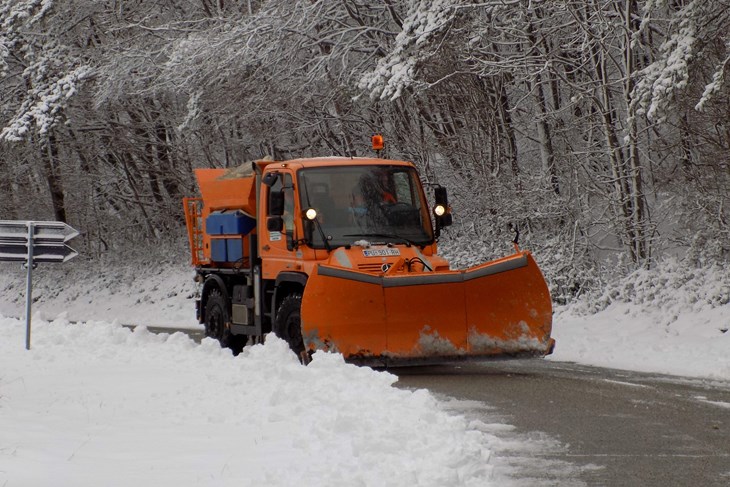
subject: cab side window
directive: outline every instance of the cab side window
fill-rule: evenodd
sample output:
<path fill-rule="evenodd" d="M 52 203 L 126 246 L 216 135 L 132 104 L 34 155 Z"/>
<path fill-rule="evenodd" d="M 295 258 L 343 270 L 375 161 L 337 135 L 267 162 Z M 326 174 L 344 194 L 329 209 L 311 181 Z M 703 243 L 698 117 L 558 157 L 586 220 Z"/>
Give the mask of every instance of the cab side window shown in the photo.
<path fill-rule="evenodd" d="M 294 229 L 294 216 L 295 212 L 294 197 L 294 191 L 292 177 L 290 174 L 285 174 L 283 178 L 284 204 L 284 212 L 283 216 L 284 224 L 284 229 L 286 233 L 291 234 Z"/>
<path fill-rule="evenodd" d="M 282 231 L 291 235 L 294 230 L 294 216 L 295 212 L 294 195 L 294 191 L 291 174 L 283 174 L 275 180 L 275 182 L 269 187 L 268 198 L 269 202 L 268 215 L 272 215 L 272 204 L 275 196 L 279 203 L 283 202 L 283 213 L 276 213 L 281 216 L 283 225 Z M 281 207 L 278 211 L 282 211 Z"/>

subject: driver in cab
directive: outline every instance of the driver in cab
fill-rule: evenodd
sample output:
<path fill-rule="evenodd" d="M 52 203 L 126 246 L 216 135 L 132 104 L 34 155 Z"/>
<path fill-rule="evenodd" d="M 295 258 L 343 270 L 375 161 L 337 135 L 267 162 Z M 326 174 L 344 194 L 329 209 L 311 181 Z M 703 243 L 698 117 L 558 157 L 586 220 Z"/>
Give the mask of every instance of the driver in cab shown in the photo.
<path fill-rule="evenodd" d="M 372 172 L 362 175 L 359 184 L 359 195 L 366 200 L 367 206 L 376 206 L 383 203 L 392 204 L 397 202 L 388 172 L 384 169 L 377 168 Z"/>
<path fill-rule="evenodd" d="M 353 192 L 351 207 L 354 218 L 358 223 L 363 224 L 367 220 L 369 226 L 378 226 L 387 224 L 386 212 L 386 208 L 396 203 L 397 201 L 387 170 L 380 168 L 375 168 L 373 171 L 362 175 L 358 186 L 358 190 Z"/>
<path fill-rule="evenodd" d="M 388 176 L 388 172 L 385 170 L 378 170 L 375 175 L 376 179 L 376 185 L 377 191 L 380 195 L 380 202 L 384 203 L 388 203 L 392 204 L 396 202 L 394 191 L 392 191 L 392 186 Z"/>

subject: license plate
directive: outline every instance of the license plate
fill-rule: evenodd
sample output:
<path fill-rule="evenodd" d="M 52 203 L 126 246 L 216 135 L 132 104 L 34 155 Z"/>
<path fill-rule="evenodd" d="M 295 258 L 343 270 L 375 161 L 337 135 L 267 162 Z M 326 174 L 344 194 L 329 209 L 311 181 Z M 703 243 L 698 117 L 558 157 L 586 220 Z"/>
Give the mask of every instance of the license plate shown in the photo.
<path fill-rule="evenodd" d="M 400 250 L 397 248 L 386 248 L 384 249 L 363 249 L 363 255 L 366 257 L 379 257 L 396 256 L 400 256 Z"/>

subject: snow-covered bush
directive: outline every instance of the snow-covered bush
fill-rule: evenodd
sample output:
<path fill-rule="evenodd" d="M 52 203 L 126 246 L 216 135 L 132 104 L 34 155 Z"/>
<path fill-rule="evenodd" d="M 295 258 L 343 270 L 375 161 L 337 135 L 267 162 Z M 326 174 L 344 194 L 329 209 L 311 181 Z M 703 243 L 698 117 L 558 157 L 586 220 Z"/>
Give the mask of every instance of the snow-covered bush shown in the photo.
<path fill-rule="evenodd" d="M 648 269 L 638 269 L 624 276 L 617 276 L 607 281 L 603 287 L 585 295 L 574 309 L 590 313 L 598 312 L 617 302 L 634 304 L 659 309 L 676 309 L 684 311 L 690 310 L 694 307 L 713 308 L 728 305 L 730 301 L 730 265 L 715 263 L 707 263 L 698 266 L 686 260 L 667 259 Z"/>

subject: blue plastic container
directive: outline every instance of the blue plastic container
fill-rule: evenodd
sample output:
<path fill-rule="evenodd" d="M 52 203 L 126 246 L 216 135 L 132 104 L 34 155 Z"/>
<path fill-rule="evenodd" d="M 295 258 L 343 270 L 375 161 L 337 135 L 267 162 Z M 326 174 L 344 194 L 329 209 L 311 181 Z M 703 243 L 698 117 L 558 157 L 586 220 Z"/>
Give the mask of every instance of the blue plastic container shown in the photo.
<path fill-rule="evenodd" d="M 256 224 L 256 220 L 250 217 L 239 210 L 233 211 L 219 211 L 211 213 L 206 219 L 205 224 L 206 233 L 210 235 L 245 235 L 255 228 Z"/>
<path fill-rule="evenodd" d="M 215 262 L 228 262 L 227 249 L 227 239 L 211 239 L 211 260 Z"/>
<path fill-rule="evenodd" d="M 243 258 L 243 239 L 239 238 L 231 238 L 226 240 L 227 258 L 229 262 L 237 262 Z"/>
<path fill-rule="evenodd" d="M 239 237 L 240 238 L 211 238 L 211 260 L 215 262 L 235 262 L 240 261 L 243 257 L 243 239 Z"/>

